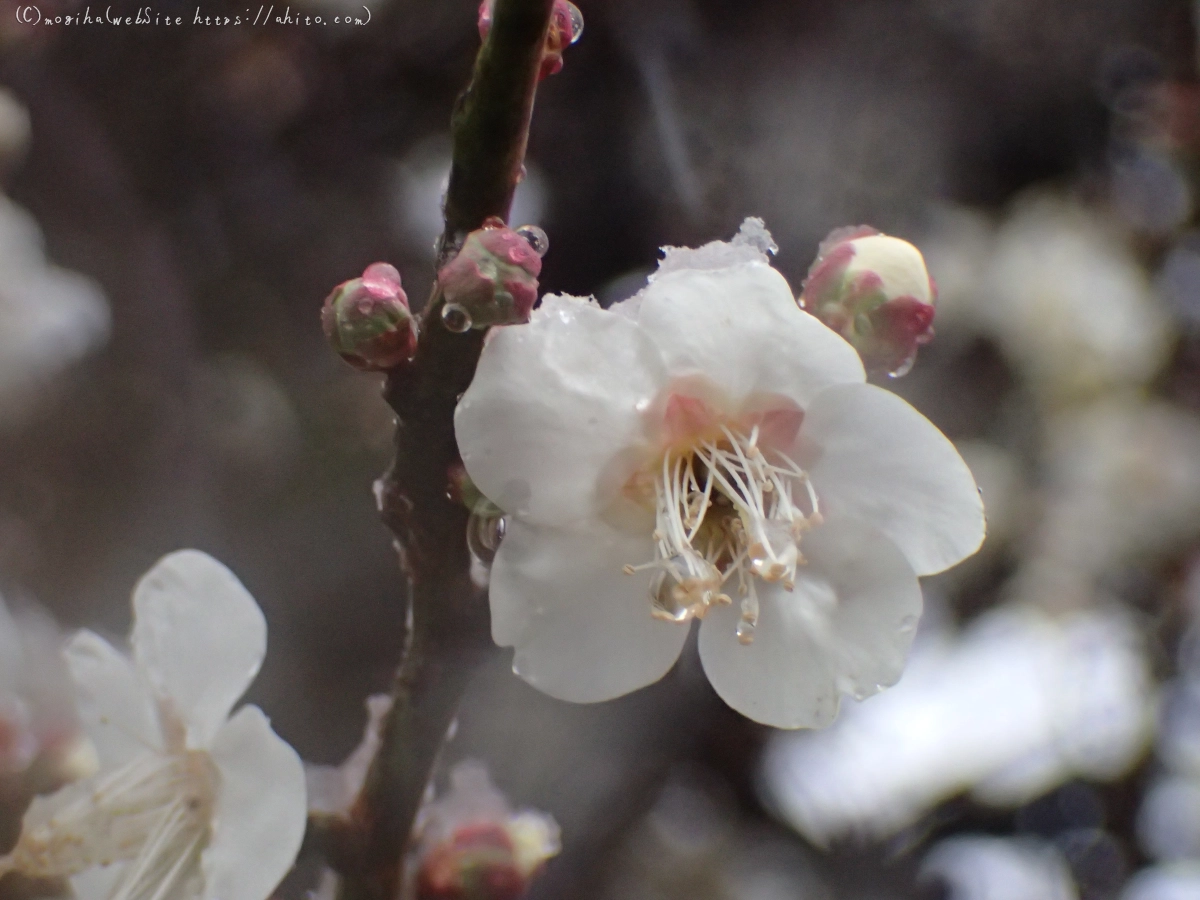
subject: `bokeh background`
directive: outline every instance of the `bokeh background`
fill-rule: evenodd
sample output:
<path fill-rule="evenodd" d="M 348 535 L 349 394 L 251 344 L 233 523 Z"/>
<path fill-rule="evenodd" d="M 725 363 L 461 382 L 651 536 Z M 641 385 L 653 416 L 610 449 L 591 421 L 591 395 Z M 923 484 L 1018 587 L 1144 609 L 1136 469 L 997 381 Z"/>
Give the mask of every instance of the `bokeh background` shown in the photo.
<path fill-rule="evenodd" d="M 581 0 L 587 28 L 561 73 L 543 83 L 514 224 L 538 223 L 551 235 L 542 288 L 617 300 L 635 292 L 663 244 L 691 245 L 732 235 L 745 215 L 763 216 L 781 248 L 777 263 L 798 290 L 819 241 L 834 226 L 868 223 L 920 245 L 941 288 L 937 338 L 907 377 L 891 383 L 957 442 L 985 493 L 991 534 L 977 558 L 925 584 L 927 612 L 902 685 L 860 705 L 848 700 L 841 721 L 825 733 L 775 734 L 732 713 L 710 692 L 692 648 L 662 683 L 615 702 L 580 708 L 545 699 L 497 665 L 468 695 L 446 759 L 480 758 L 515 805 L 548 810 L 562 826 L 564 847 L 532 892 L 548 900 L 1192 900 L 1200 896 L 1200 110 L 1195 6 L 1185 0 Z M 336 765 L 360 742 L 367 695 L 386 688 L 403 639 L 404 587 L 370 488 L 389 460 L 392 423 L 377 378 L 353 373 L 326 348 L 316 315 L 328 289 L 381 259 L 399 266 L 412 299 L 427 296 L 448 152 L 448 115 L 478 46 L 474 0 L 368 0 L 368 26 L 22 26 L 13 0 L 0 0 L 0 589 L 14 618 L 0 622 L 0 719 L 24 723 L 26 743 L 9 742 L 0 780 L 0 839 L 11 841 L 23 805 L 73 724 L 52 652 L 59 633 L 85 625 L 117 638 L 128 631 L 130 587 L 159 555 L 187 545 L 213 553 L 241 577 L 267 613 L 271 651 L 250 696 L 307 761 Z M 351 0 L 293 0 L 292 15 L 364 14 Z M 43 0 L 42 16 L 82 14 L 88 0 Z M 152 12 L 193 18 L 196 1 L 158 0 Z M 317 873 L 307 862 L 282 894 L 301 898 Z M 236 4 L 201 2 L 201 15 L 243 13 Z"/>

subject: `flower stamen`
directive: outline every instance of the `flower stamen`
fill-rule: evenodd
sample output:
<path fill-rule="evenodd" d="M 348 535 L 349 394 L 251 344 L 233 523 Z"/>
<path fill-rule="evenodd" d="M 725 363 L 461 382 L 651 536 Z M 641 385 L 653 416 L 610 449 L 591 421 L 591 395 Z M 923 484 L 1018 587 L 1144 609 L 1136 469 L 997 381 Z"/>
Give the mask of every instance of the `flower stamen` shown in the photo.
<path fill-rule="evenodd" d="M 754 577 L 794 589 L 797 568 L 806 562 L 798 547 L 803 534 L 821 522 L 818 499 L 807 473 L 785 454 L 770 450 L 770 460 L 759 445 L 760 429 L 753 425 L 748 434 L 720 424 L 720 438 L 702 439 L 686 450 L 665 452 L 655 481 L 656 523 L 653 535 L 657 555 L 651 562 L 623 567 L 627 574 L 650 570 L 658 572 L 651 584 L 652 615 L 665 621 L 684 622 L 703 617 L 713 605 L 733 603 L 721 587 L 734 578 L 742 611 L 737 637 L 744 643 L 752 642 L 759 609 Z"/>

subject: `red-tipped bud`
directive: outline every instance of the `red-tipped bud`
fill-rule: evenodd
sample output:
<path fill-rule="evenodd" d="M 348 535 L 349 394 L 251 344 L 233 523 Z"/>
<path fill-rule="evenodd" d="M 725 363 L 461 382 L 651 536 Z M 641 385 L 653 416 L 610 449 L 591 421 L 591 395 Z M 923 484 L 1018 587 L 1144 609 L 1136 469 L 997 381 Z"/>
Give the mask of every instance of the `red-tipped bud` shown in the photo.
<path fill-rule="evenodd" d="M 566 48 L 578 41 L 583 32 L 584 22 L 581 10 L 568 0 L 556 0 L 547 37 L 539 79 L 555 74 L 563 69 L 563 55 Z M 483 0 L 479 8 L 478 25 L 481 39 L 486 39 L 492 24 L 494 0 Z"/>
<path fill-rule="evenodd" d="M 501 226 L 481 228 L 468 235 L 458 255 L 439 271 L 438 279 L 445 301 L 443 319 L 451 330 L 458 331 L 527 321 L 537 297 L 541 258 L 529 242 L 514 230 Z M 454 312 L 453 323 L 444 311 Z"/>
<path fill-rule="evenodd" d="M 418 826 L 422 838 L 418 850 L 417 900 L 516 900 L 525 894 L 533 878 L 559 849 L 558 827 L 550 817 L 529 811 L 513 814 L 504 797 L 491 784 L 485 769 L 475 763 L 461 763 L 451 775 L 451 792 L 424 807 Z"/>
<path fill-rule="evenodd" d="M 821 245 L 799 300 L 802 307 L 841 335 L 858 350 L 868 371 L 899 376 L 911 369 L 918 347 L 932 340 L 936 286 L 929 275 L 919 250 L 908 242 L 881 234 L 868 226 L 835 230 Z"/>
<path fill-rule="evenodd" d="M 416 349 L 418 332 L 397 269 L 385 263 L 377 263 L 368 267 L 360 278 L 353 279 L 336 287 L 326 300 L 322 310 L 322 327 L 335 351 L 354 367 L 366 371 L 384 371 L 395 367 L 412 357 Z"/>

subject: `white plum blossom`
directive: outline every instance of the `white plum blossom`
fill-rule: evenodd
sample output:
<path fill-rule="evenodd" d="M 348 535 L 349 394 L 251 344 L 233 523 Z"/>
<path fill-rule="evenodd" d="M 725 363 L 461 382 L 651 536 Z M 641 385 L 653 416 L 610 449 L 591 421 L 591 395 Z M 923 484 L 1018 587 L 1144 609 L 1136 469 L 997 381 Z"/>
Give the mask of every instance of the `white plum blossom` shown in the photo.
<path fill-rule="evenodd" d="M 927 633 L 915 649 L 905 679 L 892 693 L 852 709 L 832 728 L 819 733 L 778 734 L 771 740 L 764 758 L 762 782 L 766 796 L 779 815 L 811 841 L 820 845 L 850 835 L 884 839 L 907 827 L 939 803 L 969 789 L 976 800 L 998 807 L 1020 807 L 1074 777 L 1105 781 L 1121 778 L 1140 757 L 1153 733 L 1153 683 L 1143 643 L 1134 622 L 1117 608 L 1098 607 L 1058 617 L 1033 604 L 1006 604 L 980 617 L 959 637 Z"/>
<path fill-rule="evenodd" d="M 498 644 L 516 647 L 514 671 L 556 698 L 579 702 L 604 701 L 657 681 L 674 664 L 693 619 L 702 619 L 698 647 L 710 682 L 727 703 L 752 719 L 779 727 L 818 727 L 834 719 L 842 693 L 863 697 L 897 681 L 922 608 L 917 576 L 943 571 L 976 550 L 985 532 L 982 505 L 971 474 L 951 443 L 912 407 L 891 392 L 866 384 L 860 357 L 842 338 L 800 309 L 788 284 L 769 264 L 770 237 L 755 219 L 730 243 L 715 242 L 697 250 L 671 249 L 643 292 L 609 310 L 572 297 L 547 297 L 528 323 L 493 330 L 484 348 L 474 380 L 457 407 L 456 431 L 463 462 L 475 485 L 508 515 L 507 531 L 491 569 L 492 634 Z"/>
<path fill-rule="evenodd" d="M 12 853 L 0 859 L 0 873 L 18 871 L 32 877 L 69 878 L 78 900 L 266 900 L 292 865 L 307 825 L 304 771 L 296 752 L 275 734 L 259 708 L 245 705 L 231 716 L 229 712 L 255 676 L 265 654 L 266 626 L 258 606 L 230 570 L 201 552 L 183 551 L 168 555 L 140 580 L 133 597 L 132 660 L 90 631 L 79 632 L 64 650 L 79 694 L 81 716 L 99 757 L 98 773 L 33 802 L 25 816 L 21 836 Z"/>

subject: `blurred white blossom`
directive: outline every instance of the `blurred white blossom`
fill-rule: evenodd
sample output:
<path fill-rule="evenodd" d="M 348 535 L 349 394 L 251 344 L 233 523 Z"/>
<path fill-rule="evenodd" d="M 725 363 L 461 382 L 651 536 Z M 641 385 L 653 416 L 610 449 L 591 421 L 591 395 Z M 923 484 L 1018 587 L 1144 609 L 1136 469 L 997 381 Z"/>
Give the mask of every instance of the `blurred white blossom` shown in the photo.
<path fill-rule="evenodd" d="M 1020 199 L 999 228 L 980 299 L 980 313 L 1008 355 L 1022 371 L 1037 394 L 1052 404 L 1072 400 L 1116 387 L 1142 385 L 1164 364 L 1171 337 L 1167 317 L 1129 246 L 1101 214 L 1070 201 L 1049 196 L 1033 195 Z"/>
<path fill-rule="evenodd" d="M 0 167 L 6 167 L 19 158 L 27 148 L 31 132 L 31 125 L 29 113 L 12 92 L 5 88 L 0 88 Z"/>
<path fill-rule="evenodd" d="M 986 614 L 957 640 L 933 634 L 918 645 L 903 682 L 889 693 L 848 711 L 836 726 L 822 733 L 775 736 L 762 769 L 766 793 L 783 818 L 811 840 L 822 843 L 847 833 L 886 836 L 907 826 L 938 803 L 968 789 L 981 801 L 1007 806 L 1021 805 L 1073 776 L 1107 779 L 1118 777 L 1137 759 L 1152 731 L 1153 709 L 1150 675 L 1137 630 L 1122 612 L 1096 609 L 1057 619 L 1033 607 L 1008 607 Z"/>
<path fill-rule="evenodd" d="M 32 877 L 69 878 L 78 900 L 170 897 L 174 900 L 265 900 L 293 864 L 307 823 L 303 766 L 294 751 L 274 733 L 260 709 L 246 705 L 230 717 L 230 710 L 259 670 L 265 651 L 266 624 L 255 602 L 229 570 L 202 552 L 183 551 L 167 556 L 141 579 L 133 596 L 132 660 L 97 635 L 84 630 L 73 638 L 64 651 L 79 695 L 80 713 L 97 752 L 100 769 L 95 775 L 34 801 L 25 815 L 21 836 L 11 854 L 0 859 L 0 873 L 16 870 Z"/>
<path fill-rule="evenodd" d="M 578 298 L 547 297 L 530 323 L 493 330 L 455 417 L 463 463 L 476 486 L 511 518 L 491 571 L 492 632 L 498 644 L 516 646 L 514 670 L 531 684 L 559 698 L 580 702 L 606 700 L 656 681 L 673 665 L 693 619 L 703 619 L 698 642 L 705 672 L 724 700 L 750 718 L 779 727 L 821 726 L 834 719 L 843 692 L 863 697 L 897 681 L 922 607 L 917 576 L 942 571 L 976 550 L 984 535 L 983 511 L 972 476 L 950 442 L 913 408 L 889 391 L 865 384 L 862 363 L 848 343 L 798 307 L 790 287 L 766 257 L 774 245 L 759 220 L 748 220 L 732 243 L 715 242 L 696 250 L 670 248 L 648 288 L 609 311 Z"/>
<path fill-rule="evenodd" d="M 947 887 L 946 900 L 1076 900 L 1078 895 L 1065 859 L 1053 846 L 1029 838 L 1011 839 L 970 835 L 961 835 L 940 842 L 931 849 L 921 865 L 920 880 L 938 879 Z"/>
<path fill-rule="evenodd" d="M 0 775 L 23 771 L 41 753 L 54 754 L 55 768 L 68 775 L 80 765 L 86 767 L 87 749 L 81 744 L 79 725 L 66 668 L 60 654 L 60 634 L 49 616 L 35 609 L 18 609 L 14 615 L 0 598 Z"/>
<path fill-rule="evenodd" d="M 1142 870 L 1129 881 L 1121 895 L 1120 900 L 1193 900 L 1200 895 L 1200 861 L 1157 866 Z"/>
<path fill-rule="evenodd" d="M 0 424 L 27 408 L 41 384 L 106 341 L 109 329 L 109 309 L 99 287 L 88 278 L 46 263 L 41 233 L 31 215 L 0 194 Z"/>
<path fill-rule="evenodd" d="M 1016 594 L 1055 606 L 1079 605 L 1090 601 L 1095 577 L 1132 562 L 1160 560 L 1200 535 L 1200 418 L 1163 402 L 1115 397 L 1053 418 L 1048 423 L 1043 477 L 1043 519 L 1031 535 L 1029 552 L 1017 580 Z"/>

